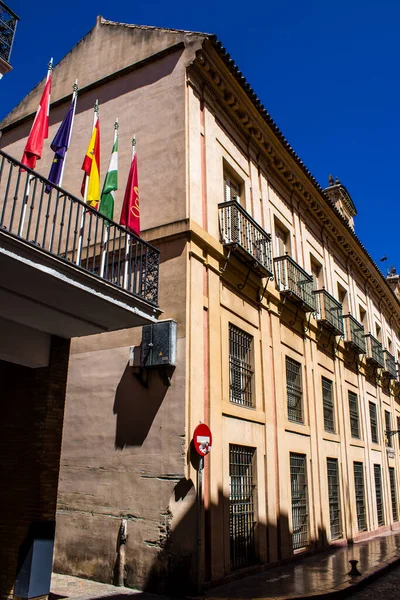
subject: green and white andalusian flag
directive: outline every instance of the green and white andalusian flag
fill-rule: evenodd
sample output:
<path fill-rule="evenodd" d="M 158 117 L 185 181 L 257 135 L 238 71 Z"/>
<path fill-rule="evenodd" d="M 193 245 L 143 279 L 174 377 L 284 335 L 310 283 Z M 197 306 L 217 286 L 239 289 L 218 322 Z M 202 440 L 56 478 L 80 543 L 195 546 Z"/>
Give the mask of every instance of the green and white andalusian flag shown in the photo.
<path fill-rule="evenodd" d="M 118 137 L 116 134 L 115 138 L 110 160 L 109 168 L 104 181 L 99 209 L 100 213 L 112 220 L 114 212 L 114 196 L 115 192 L 118 188 Z"/>

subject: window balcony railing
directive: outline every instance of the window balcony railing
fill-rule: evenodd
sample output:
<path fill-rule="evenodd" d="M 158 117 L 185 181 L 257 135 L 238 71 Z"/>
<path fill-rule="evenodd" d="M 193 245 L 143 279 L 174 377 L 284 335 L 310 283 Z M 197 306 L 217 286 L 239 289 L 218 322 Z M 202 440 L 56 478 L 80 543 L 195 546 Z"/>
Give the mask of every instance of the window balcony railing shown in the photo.
<path fill-rule="evenodd" d="M 396 362 L 394 356 L 387 350 L 383 350 L 384 364 L 383 373 L 387 378 L 392 379 L 397 379 L 398 375 L 397 376 L 397 371 Z"/>
<path fill-rule="evenodd" d="M 219 212 L 219 220 L 221 237 L 223 245 L 238 251 L 244 258 L 252 260 L 255 267 L 261 271 L 264 277 L 272 277 L 272 263 L 271 236 L 261 228 L 258 224 L 237 201 L 233 200 L 218 204 Z"/>
<path fill-rule="evenodd" d="M 158 305 L 159 251 L 143 240 L 102 215 L 96 210 L 26 167 L 0 150 L 0 234 L 10 235 L 64 262 L 84 270 L 154 306 Z"/>
<path fill-rule="evenodd" d="M 289 296 L 295 303 L 300 304 L 301 308 L 306 312 L 314 312 L 316 308 L 316 299 L 313 290 L 313 277 L 301 268 L 289 255 L 274 258 L 275 270 L 275 278 L 278 289 L 282 295 Z"/>
<path fill-rule="evenodd" d="M 342 304 L 338 301 L 324 289 L 313 291 L 316 299 L 316 318 L 323 326 L 332 331 L 337 335 L 344 335 L 343 311 Z"/>
<path fill-rule="evenodd" d="M 9 63 L 10 56 L 15 33 L 16 28 L 19 17 L 12 11 L 0 0 L 0 59 L 2 59 Z"/>
<path fill-rule="evenodd" d="M 380 367 L 384 368 L 385 364 L 383 351 L 381 343 L 371 334 L 365 334 L 366 344 L 366 355 L 367 361 Z"/>
<path fill-rule="evenodd" d="M 365 334 L 363 325 L 358 322 L 352 315 L 348 314 L 348 315 L 343 316 L 344 328 L 345 335 L 344 336 L 344 340 L 347 346 L 350 347 L 361 354 L 366 354 L 366 345 Z"/>

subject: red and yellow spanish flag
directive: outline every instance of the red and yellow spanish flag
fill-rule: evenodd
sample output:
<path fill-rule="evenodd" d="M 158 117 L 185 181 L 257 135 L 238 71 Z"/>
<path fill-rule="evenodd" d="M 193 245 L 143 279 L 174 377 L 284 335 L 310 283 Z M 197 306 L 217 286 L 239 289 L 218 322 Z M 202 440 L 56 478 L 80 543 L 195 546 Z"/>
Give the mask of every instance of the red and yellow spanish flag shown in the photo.
<path fill-rule="evenodd" d="M 81 189 L 81 193 L 87 203 L 91 206 L 97 209 L 100 199 L 101 194 L 100 185 L 100 130 L 99 117 L 97 116 L 90 141 L 82 166 L 84 173 Z M 89 179 L 86 198 L 85 197 L 86 183 L 88 177 Z"/>

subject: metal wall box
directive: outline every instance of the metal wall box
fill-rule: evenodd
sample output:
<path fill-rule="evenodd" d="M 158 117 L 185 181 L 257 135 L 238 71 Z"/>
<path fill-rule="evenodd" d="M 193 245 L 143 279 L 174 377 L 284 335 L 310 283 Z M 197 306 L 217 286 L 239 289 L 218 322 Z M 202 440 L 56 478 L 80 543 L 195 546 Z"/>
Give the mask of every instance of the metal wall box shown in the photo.
<path fill-rule="evenodd" d="M 177 324 L 175 320 L 167 320 L 144 326 L 142 330 L 142 340 L 141 367 L 160 367 L 165 366 L 169 367 L 176 366 L 177 336 Z"/>

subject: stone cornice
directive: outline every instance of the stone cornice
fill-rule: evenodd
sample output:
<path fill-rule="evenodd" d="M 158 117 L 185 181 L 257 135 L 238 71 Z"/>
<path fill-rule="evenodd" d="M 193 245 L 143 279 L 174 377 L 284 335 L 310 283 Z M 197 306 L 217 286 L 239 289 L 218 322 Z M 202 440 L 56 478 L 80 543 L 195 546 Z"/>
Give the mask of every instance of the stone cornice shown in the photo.
<path fill-rule="evenodd" d="M 277 178 L 291 188 L 320 223 L 342 252 L 350 259 L 361 279 L 369 282 L 370 288 L 385 311 L 388 319 L 400 329 L 400 305 L 389 285 L 366 249 L 339 212 L 329 201 L 317 183 L 307 172 L 303 164 L 298 164 L 284 144 L 277 136 L 258 109 L 246 94 L 246 91 L 229 71 L 210 42 L 206 41 L 193 62 L 191 68 L 194 75 L 200 78 L 200 89 L 208 91 L 238 127 L 242 135 L 242 142 L 247 141 L 247 147 L 251 146 L 259 153 Z"/>

